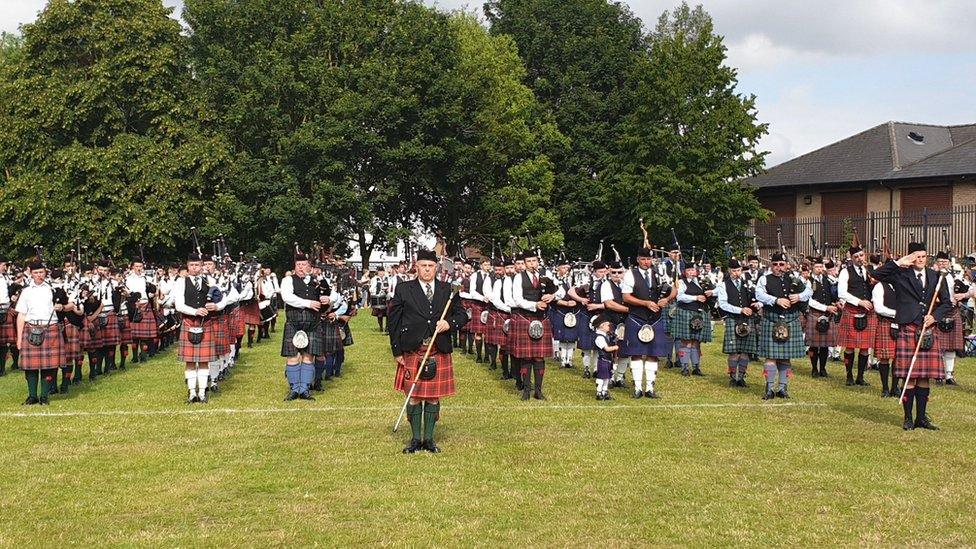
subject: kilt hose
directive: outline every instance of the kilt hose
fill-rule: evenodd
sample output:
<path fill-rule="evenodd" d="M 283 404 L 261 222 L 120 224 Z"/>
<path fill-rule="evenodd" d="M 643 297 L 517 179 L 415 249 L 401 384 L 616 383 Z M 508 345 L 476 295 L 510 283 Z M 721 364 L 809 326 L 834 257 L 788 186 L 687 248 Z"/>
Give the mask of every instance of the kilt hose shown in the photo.
<path fill-rule="evenodd" d="M 133 339 L 142 340 L 155 340 L 158 336 L 158 325 L 155 312 L 149 302 L 138 302 L 137 307 L 141 314 L 141 318 L 139 322 L 130 322 L 130 327 Z"/>
<path fill-rule="evenodd" d="M 38 370 L 55 369 L 66 365 L 66 354 L 65 343 L 62 337 L 61 326 L 56 322 L 44 327 L 44 340 L 41 345 L 35 346 L 28 342 L 28 337 L 31 325 L 25 324 L 21 340 L 19 366 L 23 370 Z"/>
<path fill-rule="evenodd" d="M 837 346 L 839 325 L 833 320 L 833 316 L 826 312 L 814 311 L 810 310 L 805 316 L 805 344 L 809 347 L 830 347 Z M 828 328 L 826 332 L 820 332 L 817 328 L 817 322 L 820 316 L 826 316 L 828 319 Z"/>
<path fill-rule="evenodd" d="M 90 348 L 95 349 L 105 347 L 114 347 L 119 345 L 121 340 L 117 314 L 113 311 L 101 313 L 94 321 L 94 332 L 89 341 Z M 100 325 L 104 322 L 104 326 Z"/>
<path fill-rule="evenodd" d="M 755 318 L 747 317 L 740 315 L 727 315 L 724 321 L 725 331 L 723 341 L 723 354 L 736 354 L 743 353 L 754 354 L 757 350 L 756 340 L 755 335 L 758 325 Z M 751 328 L 750 333 L 744 337 L 740 337 L 735 334 L 735 325 L 745 319 L 749 324 Z"/>
<path fill-rule="evenodd" d="M 764 358 L 776 360 L 782 360 L 806 357 L 807 348 L 803 340 L 800 312 L 789 312 L 782 314 L 770 311 L 766 311 L 760 324 L 759 337 L 759 355 Z M 789 339 L 784 342 L 778 342 L 773 339 L 774 325 L 781 321 L 785 322 L 789 330 Z"/>
<path fill-rule="evenodd" d="M 936 334 L 932 348 L 926 351 L 920 349 L 912 370 L 911 379 L 945 379 L 945 371 L 943 353 L 938 336 Z M 896 354 L 894 370 L 896 377 L 906 378 L 917 341 L 917 335 L 920 330 L 920 326 L 913 324 L 900 325 L 899 337 L 896 343 Z M 936 333 L 938 328 L 933 328 Z"/>
<path fill-rule="evenodd" d="M 17 312 L 11 307 L 5 314 L 2 325 L 0 323 L 0 345 L 12 344 L 16 344 L 16 330 Z"/>
<path fill-rule="evenodd" d="M 708 311 L 691 311 L 680 308 L 676 308 L 675 317 L 669 325 L 672 338 L 676 340 L 694 340 L 702 342 L 710 342 L 712 339 L 711 319 Z M 701 330 L 693 331 L 690 326 L 690 322 L 696 315 L 701 317 L 703 326 Z"/>
<path fill-rule="evenodd" d="M 83 334 L 87 331 L 82 327 L 78 327 L 68 321 L 64 321 L 63 325 L 66 338 L 65 347 L 65 357 L 66 363 L 71 364 L 83 358 L 83 349 L 82 344 Z"/>
<path fill-rule="evenodd" d="M 301 353 L 310 354 L 314 356 L 323 356 L 325 353 L 322 338 L 322 333 L 319 326 L 319 312 L 309 309 L 291 309 L 286 312 L 286 321 L 282 336 L 282 342 L 281 357 L 295 357 Z M 307 333 L 309 342 L 308 347 L 299 351 L 294 345 L 292 339 L 299 330 L 303 330 Z"/>
<path fill-rule="evenodd" d="M 950 318 L 954 320 L 954 326 L 952 330 L 948 332 L 944 332 L 936 326 L 934 331 L 940 342 L 940 347 L 945 351 L 953 350 L 961 354 L 965 351 L 965 343 L 963 327 L 963 323 L 960 312 L 959 307 L 955 306 L 952 311 L 946 318 Z"/>
<path fill-rule="evenodd" d="M 260 309 L 257 300 L 253 300 L 241 304 L 240 307 L 242 314 L 243 322 L 247 325 L 256 326 L 261 324 Z"/>
<path fill-rule="evenodd" d="M 874 342 L 877 323 L 877 315 L 860 307 L 848 304 L 845 308 L 841 318 L 840 328 L 838 335 L 838 345 L 849 351 L 856 349 L 867 349 L 871 347 Z M 859 331 L 855 329 L 855 315 L 866 314 L 867 325 L 865 329 Z"/>
<path fill-rule="evenodd" d="M 440 353 L 434 345 L 431 350 L 430 358 L 434 358 L 437 364 L 434 378 L 430 380 L 418 380 L 412 398 L 423 399 L 437 399 L 448 396 L 452 396 L 456 393 L 455 380 L 454 381 L 452 355 L 448 353 Z M 402 355 L 405 366 L 398 363 L 394 383 L 394 389 L 401 392 L 405 395 L 409 393 L 413 380 L 425 351 L 425 346 L 414 351 L 406 352 Z"/>
<path fill-rule="evenodd" d="M 487 343 L 498 346 L 501 351 L 507 349 L 507 338 L 503 328 L 504 322 L 509 316 L 508 314 L 496 309 L 490 309 L 488 323 L 488 328 L 485 334 L 485 338 Z"/>
<path fill-rule="evenodd" d="M 544 316 L 529 316 L 523 311 L 512 312 L 510 327 L 510 355 L 520 359 L 543 359 L 552 355 L 552 329 L 549 320 Z M 531 322 L 536 320 L 541 321 L 543 328 L 543 333 L 539 339 L 532 339 L 529 335 L 529 327 Z"/>
<path fill-rule="evenodd" d="M 180 362 L 191 363 L 206 363 L 216 360 L 221 356 L 217 351 L 214 326 L 215 322 L 213 317 L 194 317 L 184 315 L 179 342 L 178 357 Z M 203 327 L 202 340 L 199 344 L 194 344 L 189 341 L 189 328 L 199 328 Z"/>
<path fill-rule="evenodd" d="M 878 318 L 874 344 L 872 347 L 876 359 L 883 360 L 890 360 L 895 358 L 896 352 L 896 339 L 891 337 L 891 325 L 894 319 L 887 319 L 878 315 Z M 895 330 L 899 329 L 896 323 Z"/>

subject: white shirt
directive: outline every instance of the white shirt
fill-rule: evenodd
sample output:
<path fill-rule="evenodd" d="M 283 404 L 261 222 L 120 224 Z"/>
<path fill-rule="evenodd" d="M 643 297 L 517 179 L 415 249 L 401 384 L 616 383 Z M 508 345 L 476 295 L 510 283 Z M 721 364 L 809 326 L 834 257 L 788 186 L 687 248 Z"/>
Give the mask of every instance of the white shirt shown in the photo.
<path fill-rule="evenodd" d="M 15 309 L 28 323 L 35 324 L 46 324 L 59 321 L 54 313 L 54 308 L 52 287 L 46 284 L 38 286 L 31 280 L 22 290 Z"/>
<path fill-rule="evenodd" d="M 510 312 L 510 308 L 504 299 L 505 283 L 508 279 L 508 277 L 504 277 L 496 279 L 492 287 L 492 293 L 490 297 L 491 303 L 498 309 L 504 312 Z"/>
<path fill-rule="evenodd" d="M 678 288 L 678 292 L 676 298 L 678 302 L 685 303 L 693 303 L 698 301 L 698 296 L 690 295 L 686 293 L 689 282 L 687 279 L 682 278 L 679 282 Z M 700 286 L 696 279 L 695 284 Z"/>
<path fill-rule="evenodd" d="M 609 344 L 607 338 L 608 337 L 606 333 L 602 331 L 596 331 L 595 345 L 598 349 L 603 350 L 610 345 Z"/>
<path fill-rule="evenodd" d="M 838 295 L 841 300 L 852 305 L 858 306 L 861 300 L 849 293 L 848 289 L 849 285 L 850 273 L 848 267 L 840 270 L 838 277 Z M 852 265 L 855 270 L 860 269 L 861 275 L 867 284 L 867 273 L 866 266 L 857 267 Z"/>
<path fill-rule="evenodd" d="M 600 286 L 600 295 L 599 299 L 601 303 L 605 303 L 608 301 L 614 301 L 614 296 L 612 287 L 612 283 L 609 278 L 601 279 L 602 284 Z"/>
<path fill-rule="evenodd" d="M 716 295 L 718 307 L 724 311 L 734 315 L 738 315 L 742 313 L 743 308 L 729 304 L 725 281 L 720 284 L 716 285 Z M 730 281 L 734 286 L 737 281 L 739 284 L 739 290 L 741 293 L 745 286 L 742 277 L 738 279 L 730 279 Z"/>
<path fill-rule="evenodd" d="M 178 278 L 173 284 L 170 294 L 176 311 L 182 314 L 190 316 L 198 316 L 196 309 L 187 305 L 185 301 L 185 289 L 187 283 L 195 283 L 199 278 L 202 287 L 204 278 L 202 276 L 198 277 L 192 277 L 188 276 Z"/>
<path fill-rule="evenodd" d="M 0 277 L 0 308 L 4 308 L 9 307 L 10 301 L 8 287 L 8 282 L 7 277 L 4 275 Z"/>
<path fill-rule="evenodd" d="M 533 312 L 537 311 L 537 303 L 524 299 L 523 294 L 523 286 L 522 281 L 524 277 L 520 275 L 515 278 L 512 289 L 513 299 L 516 307 Z M 555 299 L 562 299 L 565 295 L 565 289 L 559 286 L 554 295 Z M 524 270 L 523 275 L 529 276 L 530 278 L 534 276 L 538 277 L 540 286 L 542 284 L 541 280 L 542 276 L 538 272 L 532 273 Z"/>
<path fill-rule="evenodd" d="M 133 274 L 129 274 L 125 280 L 125 285 L 130 293 L 137 292 L 140 294 L 139 304 L 148 302 L 148 297 L 146 287 L 146 277 Z"/>
<path fill-rule="evenodd" d="M 625 273 L 620 286 L 622 293 L 629 294 L 633 294 L 635 284 L 634 269 L 628 269 Z M 639 275 L 645 278 L 645 279 L 650 278 L 653 285 L 655 273 L 654 273 L 653 269 L 644 270 L 637 268 Z"/>
<path fill-rule="evenodd" d="M 825 312 L 828 305 L 831 305 L 822 303 L 811 297 L 808 303 L 810 308 L 821 312 Z M 821 275 L 818 281 L 816 275 L 812 275 L 809 282 L 812 288 L 812 281 L 816 280 L 822 286 L 826 286 L 829 282 L 829 278 L 825 275 Z"/>
<path fill-rule="evenodd" d="M 512 309 L 516 307 L 513 291 L 514 281 L 517 278 L 518 274 L 516 274 L 512 277 L 506 276 L 503 280 L 502 290 L 503 294 L 502 298 L 508 308 L 509 313 Z"/>
<path fill-rule="evenodd" d="M 481 293 L 482 288 L 477 285 L 477 282 L 479 274 L 482 276 L 485 283 L 486 288 L 490 288 L 490 273 L 482 271 L 478 271 L 469 276 L 469 298 L 478 301 L 485 301 L 485 297 L 490 297 Z"/>
<path fill-rule="evenodd" d="M 298 308 L 312 308 L 313 300 L 302 299 L 294 294 L 293 276 L 285 277 L 281 284 L 281 295 L 285 304 Z M 305 277 L 306 282 L 311 281 L 311 276 Z"/>
<path fill-rule="evenodd" d="M 886 307 L 884 303 L 884 283 L 879 282 L 879 283 L 875 285 L 872 291 L 872 302 L 875 310 L 879 316 L 886 317 L 886 320 L 893 321 L 897 312 L 893 309 Z"/>

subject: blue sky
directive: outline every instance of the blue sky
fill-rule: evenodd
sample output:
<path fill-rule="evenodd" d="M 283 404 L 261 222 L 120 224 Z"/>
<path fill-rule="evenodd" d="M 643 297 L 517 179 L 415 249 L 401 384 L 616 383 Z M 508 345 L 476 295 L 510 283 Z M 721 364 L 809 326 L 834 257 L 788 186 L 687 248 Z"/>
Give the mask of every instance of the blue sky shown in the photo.
<path fill-rule="evenodd" d="M 770 123 L 770 133 L 760 145 L 770 152 L 766 165 L 774 165 L 889 120 L 942 124 L 975 123 L 976 119 L 976 45 L 972 32 L 976 27 L 976 0 L 701 0 L 730 51 L 728 63 L 740 70 L 740 92 L 757 94 L 760 121 Z M 15 31 L 19 24 L 32 21 L 46 0 L 0 0 L 0 30 Z M 651 28 L 662 12 L 678 4 L 673 0 L 633 0 L 626 4 Z M 468 8 L 480 13 L 481 2 L 442 0 L 430 3 L 445 9 Z M 164 4 L 179 8 L 181 0 L 164 0 Z"/>

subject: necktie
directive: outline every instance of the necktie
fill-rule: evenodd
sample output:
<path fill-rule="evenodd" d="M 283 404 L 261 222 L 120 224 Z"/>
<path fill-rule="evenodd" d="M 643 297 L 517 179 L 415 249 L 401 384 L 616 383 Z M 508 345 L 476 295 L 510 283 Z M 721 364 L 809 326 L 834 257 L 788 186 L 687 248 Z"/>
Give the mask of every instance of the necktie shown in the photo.
<path fill-rule="evenodd" d="M 198 276 L 199 277 L 195 277 L 195 279 L 194 283 L 197 290 L 200 291 L 202 288 L 201 278 Z"/>
<path fill-rule="evenodd" d="M 918 272 L 917 274 L 917 278 L 920 284 L 923 288 L 924 290 L 923 274 L 922 272 Z"/>
<path fill-rule="evenodd" d="M 533 288 L 538 288 L 539 284 L 538 277 L 536 273 L 532 273 L 532 280 Z"/>
<path fill-rule="evenodd" d="M 425 284 L 426 292 L 426 296 L 428 300 L 432 302 L 433 296 L 433 291 L 431 285 L 428 283 Z"/>
<path fill-rule="evenodd" d="M 649 271 L 645 271 L 644 274 L 644 278 L 646 283 L 649 289 L 651 286 L 651 280 Z"/>
<path fill-rule="evenodd" d="M 737 278 L 734 282 L 735 287 L 737 291 L 740 291 L 741 289 L 740 282 Z"/>

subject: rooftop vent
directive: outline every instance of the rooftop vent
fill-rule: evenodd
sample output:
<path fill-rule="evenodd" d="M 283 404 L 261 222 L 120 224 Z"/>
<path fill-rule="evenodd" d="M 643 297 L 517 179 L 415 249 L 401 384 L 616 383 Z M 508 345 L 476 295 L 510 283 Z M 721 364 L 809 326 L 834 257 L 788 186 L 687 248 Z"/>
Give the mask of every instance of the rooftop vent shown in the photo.
<path fill-rule="evenodd" d="M 924 144 L 924 136 L 913 131 L 909 132 L 908 136 L 911 141 L 917 144 Z"/>

